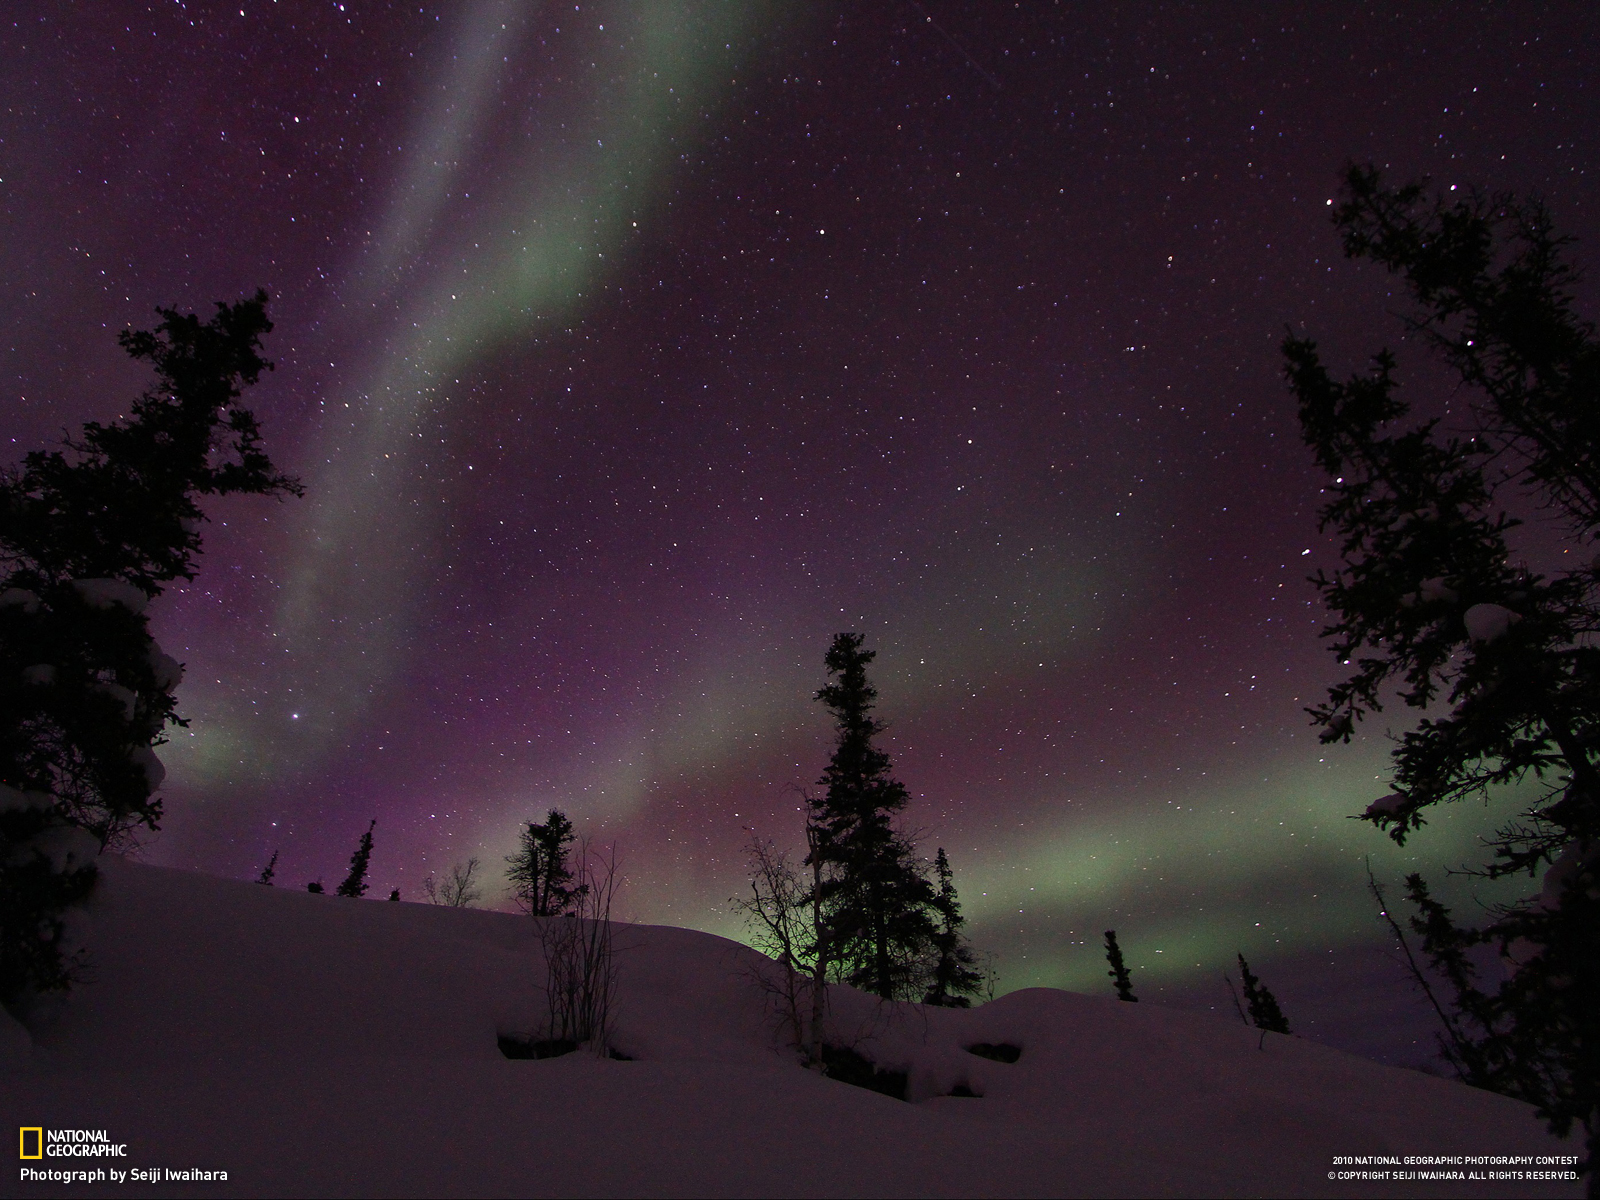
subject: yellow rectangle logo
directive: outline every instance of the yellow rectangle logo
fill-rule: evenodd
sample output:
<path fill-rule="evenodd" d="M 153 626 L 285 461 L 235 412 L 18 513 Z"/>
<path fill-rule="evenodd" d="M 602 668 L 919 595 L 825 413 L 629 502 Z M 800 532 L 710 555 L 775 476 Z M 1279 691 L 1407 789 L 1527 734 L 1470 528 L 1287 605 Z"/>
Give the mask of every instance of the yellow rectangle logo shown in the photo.
<path fill-rule="evenodd" d="M 25 1160 L 30 1159 L 42 1159 L 42 1127 L 20 1127 L 20 1158 Z M 33 1134 L 32 1140 L 33 1152 L 29 1152 L 30 1134 Z"/>

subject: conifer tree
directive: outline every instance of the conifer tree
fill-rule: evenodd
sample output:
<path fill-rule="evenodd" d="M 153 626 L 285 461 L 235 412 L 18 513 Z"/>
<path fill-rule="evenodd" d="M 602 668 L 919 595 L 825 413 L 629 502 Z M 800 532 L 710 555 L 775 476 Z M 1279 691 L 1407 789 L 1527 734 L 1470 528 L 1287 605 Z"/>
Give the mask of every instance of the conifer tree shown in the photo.
<path fill-rule="evenodd" d="M 1457 991 L 1441 1048 L 1466 1080 L 1533 1103 L 1559 1137 L 1581 1123 L 1588 1135 L 1586 1170 L 1593 1190 L 1600 1125 L 1600 777 L 1592 757 L 1600 741 L 1600 571 L 1592 556 L 1600 515 L 1600 343 L 1573 306 L 1578 273 L 1540 203 L 1467 192 L 1430 199 L 1420 184 L 1388 189 L 1372 167 L 1352 166 L 1334 218 L 1348 256 L 1373 260 L 1399 276 L 1416 308 L 1406 323 L 1414 339 L 1431 347 L 1464 385 L 1465 427 L 1452 434 L 1440 419 L 1420 419 L 1398 392 L 1397 361 L 1382 350 L 1371 373 L 1338 383 L 1322 364 L 1313 341 L 1289 335 L 1283 347 L 1305 439 L 1331 480 L 1319 518 L 1340 539 L 1342 564 L 1312 579 L 1336 620 L 1324 633 L 1351 674 L 1310 711 L 1326 742 L 1349 741 L 1357 722 L 1395 699 L 1432 712 L 1402 736 L 1393 755 L 1393 789 L 1362 815 L 1401 844 L 1422 827 L 1431 805 L 1489 796 L 1531 778 L 1540 783 L 1538 799 L 1495 837 L 1486 877 L 1544 873 L 1540 895 L 1497 909 L 1481 929 L 1460 929 L 1417 874 L 1406 881 L 1424 954 Z M 1569 565 L 1542 574 L 1514 561 L 1508 536 L 1520 525 L 1504 509 L 1531 494 L 1565 525 Z M 1469 950 L 1492 944 L 1515 969 L 1495 991 L 1478 988 Z"/>
<path fill-rule="evenodd" d="M 931 938 L 935 955 L 929 988 L 923 999 L 924 1004 L 949 1007 L 970 1007 L 971 999 L 982 991 L 985 975 L 976 967 L 977 957 L 960 932 L 965 920 L 961 913 L 952 871 L 944 847 L 939 847 L 936 856 L 934 873 L 939 885 L 932 905 L 938 924 Z"/>
<path fill-rule="evenodd" d="M 1272 992 L 1252 972 L 1243 956 L 1240 952 L 1238 958 L 1246 1004 L 1251 1020 L 1257 1028 L 1267 1031 L 1287 1034 L 1291 1032 L 1287 1022 Z"/>
<path fill-rule="evenodd" d="M 571 821 L 559 810 L 552 808 L 543 824 L 530 822 L 521 830 L 519 850 L 506 858 L 509 868 L 507 874 L 515 901 L 522 910 L 534 916 L 560 915 L 572 909 L 584 894 L 583 886 L 573 884 L 574 874 L 568 862 L 569 851 L 575 837 Z"/>
<path fill-rule="evenodd" d="M 165 772 L 154 751 L 176 718 L 174 693 L 183 670 L 152 638 L 144 608 L 175 578 L 192 579 L 201 545 L 199 497 L 233 494 L 300 494 L 298 483 L 276 471 L 262 448 L 255 416 L 235 401 L 270 365 L 259 354 L 261 336 L 270 330 L 264 291 L 252 299 L 219 308 L 209 322 L 165 308 L 155 331 L 124 331 L 118 341 L 129 354 L 154 366 L 157 383 L 132 404 L 128 418 L 109 424 L 90 422 L 62 450 L 29 452 L 20 466 L 0 474 L 0 999 L 12 1005 L 31 992 L 67 987 L 75 971 L 61 940 L 64 908 L 92 889 L 98 850 L 158 829 L 163 809 L 156 794 Z"/>
<path fill-rule="evenodd" d="M 934 891 L 916 858 L 914 842 L 895 828 L 893 819 L 907 804 L 906 788 L 891 775 L 889 758 L 873 741 L 885 727 L 870 715 L 878 694 L 865 674 L 876 653 L 862 649 L 862 635 L 838 633 L 824 659 L 832 680 L 815 695 L 834 715 L 837 730 L 835 748 L 820 783 L 825 793 L 807 801 L 816 842 L 807 861 L 829 869 L 818 873 L 830 952 L 845 981 L 888 999 L 920 999 L 924 993 L 925 962 L 935 934 Z"/>
<path fill-rule="evenodd" d="M 339 886 L 336 894 L 349 898 L 361 898 L 369 888 L 366 880 L 373 843 L 373 832 L 376 822 L 373 818 L 352 855 L 349 872 L 346 878 Z"/>
<path fill-rule="evenodd" d="M 1113 980 L 1118 999 L 1125 1002 L 1138 1002 L 1133 992 L 1131 982 L 1131 972 L 1126 966 L 1114 930 L 1107 930 L 1104 934 L 1107 960 L 1111 968 L 1108 974 Z"/>
<path fill-rule="evenodd" d="M 266 886 L 273 886 L 273 881 L 275 874 L 275 868 L 279 855 L 279 851 L 275 849 L 268 862 L 263 869 L 256 882 Z"/>

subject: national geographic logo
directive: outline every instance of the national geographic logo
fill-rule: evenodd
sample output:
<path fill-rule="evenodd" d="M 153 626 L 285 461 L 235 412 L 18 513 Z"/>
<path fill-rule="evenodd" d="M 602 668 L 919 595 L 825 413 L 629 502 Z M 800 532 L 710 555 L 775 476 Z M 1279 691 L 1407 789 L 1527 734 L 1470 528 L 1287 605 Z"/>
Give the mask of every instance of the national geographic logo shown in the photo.
<path fill-rule="evenodd" d="M 24 1160 L 38 1160 L 46 1158 L 78 1158 L 127 1157 L 127 1145 L 113 1143 L 105 1130 L 45 1129 L 41 1127 L 20 1127 L 20 1158 Z"/>

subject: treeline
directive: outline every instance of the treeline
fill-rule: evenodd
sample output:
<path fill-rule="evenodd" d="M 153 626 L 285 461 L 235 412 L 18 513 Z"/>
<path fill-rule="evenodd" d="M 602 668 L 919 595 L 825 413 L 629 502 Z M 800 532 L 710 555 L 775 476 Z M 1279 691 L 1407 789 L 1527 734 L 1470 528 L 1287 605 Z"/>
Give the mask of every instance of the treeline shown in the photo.
<path fill-rule="evenodd" d="M 878 695 L 866 672 L 876 653 L 865 648 L 860 634 L 845 632 L 835 636 L 823 660 L 829 680 L 816 694 L 836 726 L 833 749 L 815 792 L 807 792 L 803 831 L 808 853 L 796 863 L 760 838 L 751 847 L 751 895 L 735 902 L 748 916 L 759 946 L 790 969 L 810 975 L 820 986 L 841 981 L 890 1000 L 965 1008 L 993 985 L 964 933 L 965 923 L 947 851 L 939 846 L 931 861 L 921 855 L 916 837 L 898 823 L 909 797 L 877 739 L 886 726 L 873 715 Z M 570 859 L 576 831 L 566 813 L 552 807 L 543 822 L 528 821 L 520 830 L 517 851 L 506 859 L 511 896 L 519 909 L 534 916 L 559 916 L 580 909 L 590 888 Z M 456 865 L 441 883 L 429 877 L 422 889 L 432 903 L 463 907 L 480 898 L 480 861 L 476 857 Z M 375 820 L 362 836 L 336 894 L 357 899 L 367 893 Z M 273 884 L 277 851 L 257 878 L 259 883 Z M 325 891 L 319 879 L 306 885 L 312 893 Z"/>
<path fill-rule="evenodd" d="M 552 808 L 543 823 L 528 821 L 520 831 L 518 851 L 505 858 L 512 899 L 519 909 L 533 916 L 565 915 L 576 910 L 591 890 L 591 883 L 581 880 L 570 859 L 570 850 L 576 836 L 570 819 L 560 810 Z M 453 865 L 441 881 L 430 874 L 420 887 L 430 903 L 448 907 L 471 907 L 482 898 L 481 859 L 473 857 Z M 334 894 L 349 898 L 363 898 L 369 889 L 367 878 L 374 845 L 375 818 L 362 836 L 351 857 L 348 872 Z M 274 887 L 279 851 L 275 849 L 255 882 Z M 321 879 L 307 883 L 307 891 L 317 895 L 326 893 Z M 399 888 L 391 889 L 389 901 L 401 900 Z"/>

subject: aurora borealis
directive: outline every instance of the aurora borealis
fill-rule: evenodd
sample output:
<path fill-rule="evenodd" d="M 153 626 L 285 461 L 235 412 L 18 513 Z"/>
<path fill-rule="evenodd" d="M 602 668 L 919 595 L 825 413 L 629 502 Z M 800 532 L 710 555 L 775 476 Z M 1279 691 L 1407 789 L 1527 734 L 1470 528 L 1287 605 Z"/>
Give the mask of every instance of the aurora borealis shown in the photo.
<path fill-rule="evenodd" d="M 1422 388 L 1439 382 L 1400 338 L 1386 279 L 1342 260 L 1325 208 L 1345 160 L 1373 160 L 1397 177 L 1541 193 L 1585 260 L 1594 240 L 1595 16 L 1587 6 L 1308 6 L 1267 15 L 1180 5 L 335 4 L 10 6 L 3 34 L 5 436 L 12 460 L 86 419 L 111 419 L 142 384 L 113 337 L 163 304 L 195 309 L 268 287 L 277 370 L 249 395 L 275 459 L 307 485 L 304 501 L 216 505 L 198 580 L 155 605 L 158 637 L 188 668 L 166 764 L 168 819 L 147 860 L 251 878 L 277 848 L 279 881 L 336 880 L 368 819 L 377 817 L 373 883 L 417 898 L 424 877 L 473 855 L 497 871 L 521 822 L 560 806 L 584 833 L 619 847 L 627 916 L 733 934 L 748 831 L 798 841 L 798 793 L 822 772 L 830 730 L 812 696 L 834 631 L 867 634 L 896 770 L 916 799 L 908 822 L 951 853 L 974 944 L 994 955 L 1001 986 L 1104 987 L 1099 931 L 1115 926 L 1141 986 L 1197 997 L 1242 948 L 1295 1013 L 1308 1013 L 1328 975 L 1384 988 L 1362 856 L 1384 877 L 1471 860 L 1494 814 L 1455 811 L 1401 853 L 1349 815 L 1386 790 L 1382 723 L 1349 747 L 1321 748 L 1302 711 L 1334 677 L 1307 573 L 1332 552 L 1315 527 L 1318 478 L 1299 440 L 1276 349 L 1287 323 L 1314 333 L 1344 370 L 1389 341 Z"/>

